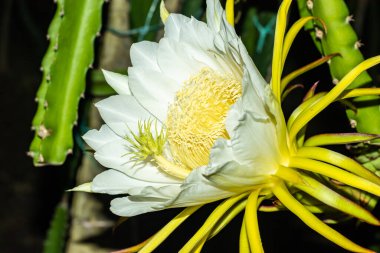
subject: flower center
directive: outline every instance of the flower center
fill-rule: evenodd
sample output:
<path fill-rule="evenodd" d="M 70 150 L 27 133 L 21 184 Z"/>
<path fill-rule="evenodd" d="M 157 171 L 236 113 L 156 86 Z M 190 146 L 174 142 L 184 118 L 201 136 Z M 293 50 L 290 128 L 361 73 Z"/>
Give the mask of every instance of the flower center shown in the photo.
<path fill-rule="evenodd" d="M 169 108 L 166 124 L 167 128 L 167 138 L 174 159 L 190 169 L 193 169 L 208 164 L 210 151 L 214 143 L 217 138 L 230 138 L 225 128 L 225 118 L 230 107 L 241 96 L 242 90 L 241 82 L 231 75 L 218 73 L 210 68 L 203 68 L 200 72 L 184 82 L 183 86 L 176 94 L 175 102 Z"/>

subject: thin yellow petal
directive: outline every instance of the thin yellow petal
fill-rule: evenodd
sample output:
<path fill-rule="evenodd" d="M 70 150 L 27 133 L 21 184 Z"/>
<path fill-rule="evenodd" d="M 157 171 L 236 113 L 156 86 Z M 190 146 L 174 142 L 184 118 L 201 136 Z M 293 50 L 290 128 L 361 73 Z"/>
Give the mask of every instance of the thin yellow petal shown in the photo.
<path fill-rule="evenodd" d="M 342 79 L 337 85 L 312 107 L 307 110 L 302 111 L 302 112 L 297 118 L 294 122 L 289 132 L 289 137 L 291 144 L 296 138 L 297 134 L 307 123 L 330 104 L 337 99 L 348 86 L 364 71 L 380 63 L 380 56 L 376 56 L 368 59 L 364 61 L 354 68 L 348 73 Z"/>
<path fill-rule="evenodd" d="M 297 107 L 292 113 L 288 120 L 287 125 L 289 131 L 294 122 L 302 112 L 313 106 L 315 104 L 325 96 L 326 94 L 325 92 L 321 92 L 306 100 Z"/>
<path fill-rule="evenodd" d="M 153 238 L 138 252 L 141 253 L 150 253 L 160 245 L 175 229 L 189 217 L 203 205 L 197 205 L 199 206 L 194 206 L 185 208 L 184 210 L 175 217 L 166 225 L 159 231 L 155 234 Z"/>
<path fill-rule="evenodd" d="M 239 240 L 239 252 L 242 253 L 249 253 L 251 252 L 250 249 L 246 227 L 245 217 L 244 216 L 243 221 L 241 227 L 240 235 Z"/>
<path fill-rule="evenodd" d="M 283 91 L 291 81 L 310 70 L 311 70 L 323 64 L 329 60 L 333 57 L 338 55 L 340 54 L 332 54 L 323 57 L 308 64 L 290 73 L 284 77 L 281 81 L 281 90 Z"/>
<path fill-rule="evenodd" d="M 347 144 L 364 142 L 368 142 L 372 140 L 380 138 L 380 135 L 371 134 L 357 133 L 332 133 L 330 134 L 323 134 L 315 135 L 309 138 L 305 141 L 304 146 L 311 147 L 315 146 L 336 145 Z"/>
<path fill-rule="evenodd" d="M 244 217 L 245 221 L 245 223 L 248 239 L 251 251 L 255 253 L 264 253 L 264 251 L 262 245 L 260 234 L 257 213 L 258 199 L 260 192 L 261 189 L 256 189 L 258 190 L 253 191 L 248 198 L 247 204 Z"/>
<path fill-rule="evenodd" d="M 307 125 L 303 127 L 299 132 L 296 138 L 296 144 L 298 148 L 303 146 L 304 141 L 306 133 L 306 129 Z"/>
<path fill-rule="evenodd" d="M 137 252 L 145 246 L 153 237 L 153 236 L 149 238 L 142 242 L 138 244 L 125 249 L 120 250 L 111 252 L 112 253 L 133 253 Z"/>
<path fill-rule="evenodd" d="M 234 27 L 234 22 L 235 24 L 234 17 L 234 0 L 227 0 L 226 3 L 226 8 L 225 6 L 226 14 L 226 18 L 229 24 L 233 27 Z"/>
<path fill-rule="evenodd" d="M 312 96 L 306 100 L 294 110 L 290 117 L 289 117 L 287 125 L 288 130 L 290 130 L 293 125 L 293 124 L 302 112 L 311 108 L 316 104 L 324 97 L 326 93 L 322 92 Z M 296 147 L 300 147 L 303 146 L 306 130 L 307 125 L 306 125 L 301 129 L 300 129 L 296 136 L 295 143 L 293 142 L 296 146 Z"/>
<path fill-rule="evenodd" d="M 302 157 L 309 158 L 325 162 L 337 166 L 364 178 L 376 184 L 380 185 L 380 178 L 354 160 L 337 152 L 328 149 L 317 147 L 303 147 L 298 150 L 297 156 Z"/>
<path fill-rule="evenodd" d="M 262 204 L 259 208 L 259 211 L 264 212 L 271 212 L 284 211 L 284 209 L 283 207 L 271 206 L 262 206 Z M 314 213 L 323 213 L 324 211 L 323 209 L 317 206 L 315 206 L 305 205 L 305 208 L 311 212 Z"/>
<path fill-rule="evenodd" d="M 205 238 L 202 238 L 202 240 L 198 242 L 197 246 L 195 246 L 194 251 L 191 252 L 194 253 L 200 253 L 204 245 L 208 238 L 207 237 L 203 237 Z"/>
<path fill-rule="evenodd" d="M 284 64 L 289 51 L 292 44 L 295 38 L 299 32 L 304 26 L 307 23 L 312 20 L 317 20 L 321 23 L 324 28 L 325 32 L 326 31 L 326 27 L 323 21 L 317 17 L 309 16 L 301 18 L 294 23 L 286 34 L 283 47 L 282 58 L 282 64 Z"/>
<path fill-rule="evenodd" d="M 284 38 L 287 22 L 287 16 L 291 2 L 291 0 L 284 0 L 282 2 L 277 15 L 274 43 L 273 55 L 272 66 L 272 77 L 271 86 L 274 96 L 278 100 L 276 101 L 281 101 L 281 78 L 283 66 L 282 60 L 283 50 Z"/>
<path fill-rule="evenodd" d="M 354 89 L 345 91 L 339 99 L 343 99 L 357 97 L 361 96 L 376 95 L 380 95 L 380 88 L 356 88 L 358 89 Z"/>
<path fill-rule="evenodd" d="M 193 250 L 197 245 L 197 244 L 205 238 L 207 239 L 213 227 L 217 224 L 220 219 L 225 213 L 227 211 L 236 203 L 240 200 L 248 195 L 248 193 L 244 193 L 237 196 L 231 197 L 222 202 L 210 215 L 202 226 L 196 233 L 183 247 L 183 248 L 178 252 L 183 253 L 193 252 Z"/>
<path fill-rule="evenodd" d="M 296 184 L 297 183 L 303 183 L 303 180 L 299 173 L 297 171 L 287 167 L 281 166 L 280 166 L 276 172 L 276 176 L 281 178 L 290 183 Z"/>
<path fill-rule="evenodd" d="M 293 85 L 283 91 L 281 97 L 281 101 L 283 102 L 288 95 L 294 90 L 298 88 L 303 88 L 305 87 L 301 84 L 297 84 Z"/>
<path fill-rule="evenodd" d="M 311 213 L 300 203 L 290 194 L 283 182 L 279 182 L 273 188 L 272 190 L 276 197 L 292 212 L 296 215 L 308 226 L 329 240 L 347 250 L 355 252 L 370 253 L 375 253 L 368 249 L 362 247 L 353 242 L 321 221 L 315 216 Z"/>
<path fill-rule="evenodd" d="M 301 174 L 304 181 L 302 184 L 294 184 L 293 186 L 305 192 L 311 196 L 328 205 L 347 214 L 351 215 L 370 224 L 380 226 L 379 220 L 378 220 L 369 212 L 365 209 L 359 205 L 337 193 L 321 183 L 311 177 Z"/>
<path fill-rule="evenodd" d="M 373 194 L 380 197 L 380 186 L 369 181 L 339 168 L 335 166 L 322 162 L 310 159 L 297 157 L 292 157 L 289 161 L 288 166 L 305 170 L 324 175 L 331 178 L 339 181 L 343 183 L 362 190 Z"/>
<path fill-rule="evenodd" d="M 210 239 L 219 233 L 230 221 L 234 218 L 245 208 L 247 201 L 246 199 L 239 202 L 227 211 L 223 217 L 219 220 L 218 224 L 214 227 L 209 236 L 209 240 Z"/>

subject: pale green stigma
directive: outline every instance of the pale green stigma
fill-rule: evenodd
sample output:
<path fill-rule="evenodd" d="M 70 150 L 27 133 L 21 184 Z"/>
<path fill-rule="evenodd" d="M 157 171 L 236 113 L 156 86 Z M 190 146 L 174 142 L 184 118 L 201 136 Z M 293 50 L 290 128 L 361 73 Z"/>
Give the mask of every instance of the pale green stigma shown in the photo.
<path fill-rule="evenodd" d="M 150 162 L 155 162 L 162 171 L 168 174 L 177 178 L 183 179 L 187 177 L 190 172 L 186 167 L 174 161 L 170 161 L 163 155 L 166 141 L 166 136 L 164 128 L 158 129 L 156 120 L 148 119 L 150 120 L 142 121 L 138 121 L 138 132 L 137 134 L 130 130 L 130 135 L 125 136 L 125 138 L 130 144 L 129 149 L 131 150 L 125 155 L 131 155 L 131 161 L 134 161 L 135 163 Z M 152 134 L 152 130 L 154 131 L 154 135 Z"/>
<path fill-rule="evenodd" d="M 145 121 L 138 121 L 138 133 L 136 134 L 130 130 L 130 134 L 133 136 L 126 135 L 125 138 L 131 145 L 130 146 L 131 151 L 127 154 L 132 156 L 132 160 L 138 162 L 142 162 L 151 157 L 152 158 L 158 155 L 162 155 L 164 147 L 166 141 L 166 137 L 164 129 L 158 130 L 157 125 L 157 121 L 151 120 L 153 119 L 149 119 Z M 155 134 L 154 136 L 152 133 L 152 127 Z"/>

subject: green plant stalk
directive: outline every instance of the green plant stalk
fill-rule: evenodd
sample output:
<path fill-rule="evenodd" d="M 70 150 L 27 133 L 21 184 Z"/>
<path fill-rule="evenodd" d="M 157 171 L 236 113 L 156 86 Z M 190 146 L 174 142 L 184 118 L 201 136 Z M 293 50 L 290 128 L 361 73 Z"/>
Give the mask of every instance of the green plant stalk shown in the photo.
<path fill-rule="evenodd" d="M 64 200 L 56 208 L 48 231 L 47 236 L 44 242 L 44 246 L 43 253 L 61 253 L 64 251 L 65 239 L 67 230 L 69 214 L 66 201 L 64 196 Z"/>
<path fill-rule="evenodd" d="M 50 81 L 47 85 L 44 104 L 43 102 L 44 111 L 39 121 L 40 125 L 37 130 L 37 134 L 34 139 L 31 146 L 34 148 L 36 143 L 40 142 L 38 153 L 34 153 L 32 157 L 38 157 L 34 160 L 36 165 L 59 165 L 63 163 L 67 155 L 72 152 L 73 144 L 73 136 L 72 131 L 77 119 L 77 113 L 79 101 L 84 94 L 86 74 L 94 59 L 94 39 L 100 30 L 101 22 L 101 15 L 103 0 L 84 0 L 80 1 L 72 0 L 64 0 L 63 8 L 59 12 L 61 18 L 59 24 L 58 35 L 58 39 L 53 49 L 55 57 L 50 66 Z"/>
<path fill-rule="evenodd" d="M 159 0 L 131 0 L 130 3 L 131 7 L 130 14 L 131 27 L 135 28 L 138 27 L 140 28 L 138 36 L 133 36 L 133 40 L 136 41 L 147 40 L 151 40 L 151 41 L 155 40 L 156 32 L 154 31 L 149 31 L 150 27 L 160 22 L 159 11 Z"/>
<path fill-rule="evenodd" d="M 355 32 L 350 23 L 353 20 L 349 13 L 347 6 L 343 0 L 315 0 L 311 1 L 303 0 L 298 0 L 298 2 L 301 16 L 314 16 L 320 18 L 325 24 L 328 31 L 324 31 L 320 24 L 310 22 L 306 28 L 311 30 L 311 34 L 317 47 L 323 55 L 328 55 L 334 53 L 338 53 L 341 55 L 331 59 L 329 66 L 333 81 L 339 80 L 354 67 L 364 60 L 364 58 L 359 49 L 361 45 Z M 356 88 L 371 83 L 372 79 L 367 72 L 363 72 L 350 86 L 350 88 Z"/>
<path fill-rule="evenodd" d="M 61 24 L 62 19 L 62 15 L 64 0 L 57 0 L 57 6 L 56 11 L 51 23 L 48 29 L 47 38 L 50 42 L 41 64 L 42 80 L 36 95 L 35 99 L 37 103 L 37 110 L 32 122 L 32 128 L 35 132 L 35 136 L 30 146 L 29 154 L 33 159 L 34 164 L 37 165 L 41 156 L 40 152 L 41 146 L 41 139 L 39 136 L 42 132 L 43 129 L 41 127 L 43 120 L 45 112 L 45 98 L 46 94 L 51 78 L 50 70 L 51 66 L 55 59 L 56 55 L 56 50 L 55 50 L 58 46 L 58 31 Z"/>
<path fill-rule="evenodd" d="M 320 41 L 316 36 L 314 26 L 314 22 L 310 21 L 304 27 L 304 29 L 310 33 L 311 37 L 312 38 L 315 45 L 321 54 L 322 54 L 323 51 L 322 46 Z M 307 17 L 312 15 L 310 10 L 307 5 L 307 0 L 297 0 L 298 8 L 299 12 L 301 17 Z"/>
<path fill-rule="evenodd" d="M 260 12 L 255 8 L 249 8 L 245 17 L 242 21 L 242 25 L 241 38 L 249 53 L 253 58 L 260 72 L 264 77 L 268 77 L 268 69 L 271 64 L 272 58 L 271 53 L 273 50 L 274 37 L 275 19 L 276 16 L 275 13 L 267 12 Z"/>
<path fill-rule="evenodd" d="M 343 0 L 297 0 L 299 8 L 300 14 L 303 17 L 312 15 L 319 18 L 324 21 L 327 28 L 327 33 L 323 31 L 320 25 L 311 22 L 307 24 L 306 28 L 310 33 L 316 46 L 323 55 L 327 55 L 333 53 L 338 53 L 341 55 L 331 59 L 329 66 L 332 78 L 334 83 L 338 81 L 355 66 L 362 62 L 364 58 L 359 49 L 361 44 L 354 30 L 349 23 L 353 20 L 349 13 L 347 6 Z M 350 108 L 346 110 L 349 119 L 352 126 L 356 128 L 358 132 L 367 133 L 380 134 L 379 96 L 365 96 L 351 100 L 356 109 Z M 367 72 L 363 72 L 348 88 L 354 88 L 372 85 L 372 80 Z"/>

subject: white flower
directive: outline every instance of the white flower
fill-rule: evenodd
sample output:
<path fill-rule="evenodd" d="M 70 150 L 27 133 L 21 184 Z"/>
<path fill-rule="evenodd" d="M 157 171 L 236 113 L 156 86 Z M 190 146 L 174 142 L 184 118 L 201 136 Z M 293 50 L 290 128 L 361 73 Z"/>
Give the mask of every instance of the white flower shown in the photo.
<path fill-rule="evenodd" d="M 96 104 L 99 111 L 106 124 L 99 130 L 91 130 L 83 138 L 95 151 L 95 158 L 104 166 L 110 169 L 96 176 L 90 186 L 92 192 L 112 194 L 126 194 L 130 196 L 115 198 L 111 203 L 111 211 L 120 216 L 131 216 L 166 208 L 197 205 L 222 199 L 253 188 L 266 182 L 267 178 L 274 174 L 283 159 L 278 149 L 278 143 L 284 141 L 284 121 L 272 96 L 268 85 L 258 72 L 240 39 L 225 18 L 224 12 L 218 1 L 209 0 L 207 10 L 207 25 L 195 19 L 172 13 L 165 22 L 165 37 L 157 43 L 144 41 L 133 45 L 131 49 L 132 67 L 128 69 L 129 77 L 104 71 L 107 82 L 119 93 Z M 146 160 L 137 162 L 133 152 L 141 153 L 149 144 L 134 147 L 131 143 L 135 137 L 153 132 L 152 142 L 156 144 L 158 136 L 164 137 L 162 152 L 153 151 L 145 156 Z"/>
<path fill-rule="evenodd" d="M 314 95 L 313 90 L 307 94 L 308 98 L 294 111 L 285 125 L 280 101 L 290 77 L 281 80 L 283 65 L 290 46 L 296 34 L 312 17 L 302 18 L 290 28 L 285 40 L 286 18 L 291 0 L 283 0 L 277 17 L 271 83 L 267 84 L 258 71 L 233 27 L 229 24 L 218 0 L 207 0 L 207 24 L 181 15 L 170 14 L 165 21 L 165 36 L 157 43 L 144 41 L 133 45 L 130 53 L 133 67 L 128 69 L 128 77 L 104 70 L 106 80 L 119 95 L 110 97 L 96 104 L 105 123 L 100 130 L 91 130 L 83 138 L 95 151 L 95 158 L 108 169 L 94 178 L 92 182 L 77 187 L 72 190 L 124 195 L 111 200 L 111 211 L 118 215 L 128 217 L 168 208 L 187 207 L 147 243 L 141 252 L 151 252 L 184 220 L 203 204 L 226 198 L 209 217 L 205 223 L 183 248 L 183 252 L 199 252 L 205 241 L 214 235 L 238 213 L 245 208 L 240 240 L 242 252 L 263 252 L 258 226 L 256 211 L 263 200 L 275 197 L 280 201 L 282 208 L 287 208 L 314 230 L 345 249 L 357 252 L 372 252 L 352 242 L 319 220 L 312 212 L 324 212 L 323 207 L 313 205 L 316 199 L 332 208 L 375 225 L 379 225 L 380 221 L 364 208 L 330 188 L 330 180 L 320 180 L 328 178 L 380 197 L 380 179 L 375 175 L 348 157 L 318 146 L 367 141 L 377 136 L 348 134 L 344 135 L 335 134 L 314 136 L 305 141 L 304 130 L 311 119 L 334 101 L 344 98 L 380 93 L 377 89 L 345 90 L 362 71 L 380 62 L 380 56 L 368 59 L 348 73 L 331 91 Z M 229 20 L 233 20 L 233 11 L 229 10 Z M 302 70 L 293 72 L 293 77 L 301 74 Z M 231 9 L 231 0 L 227 0 Z"/>

